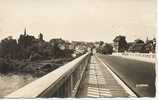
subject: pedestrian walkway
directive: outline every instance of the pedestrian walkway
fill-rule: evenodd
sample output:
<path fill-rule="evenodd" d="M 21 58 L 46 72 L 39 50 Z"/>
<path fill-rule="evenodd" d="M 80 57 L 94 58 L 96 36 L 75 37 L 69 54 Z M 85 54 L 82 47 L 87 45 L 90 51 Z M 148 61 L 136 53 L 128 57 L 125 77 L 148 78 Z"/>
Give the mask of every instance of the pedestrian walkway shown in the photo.
<path fill-rule="evenodd" d="M 79 89 L 79 93 L 78 97 L 128 97 L 129 95 L 115 79 L 103 64 L 94 56 L 93 57 L 92 55 L 90 64 L 86 72 L 86 76 L 85 79 L 81 85 L 81 88 Z"/>

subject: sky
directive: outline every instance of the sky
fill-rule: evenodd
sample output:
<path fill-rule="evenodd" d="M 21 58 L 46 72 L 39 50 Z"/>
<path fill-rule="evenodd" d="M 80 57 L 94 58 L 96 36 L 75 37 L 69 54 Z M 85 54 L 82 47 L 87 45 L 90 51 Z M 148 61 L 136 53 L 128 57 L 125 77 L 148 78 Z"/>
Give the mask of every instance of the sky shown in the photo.
<path fill-rule="evenodd" d="M 155 37 L 156 31 L 156 0 L 0 0 L 0 40 L 8 36 L 12 36 L 17 39 L 24 31 L 25 26 L 29 34 L 37 36 L 39 32 L 43 33 L 45 40 L 49 40 L 53 38 L 61 38 L 67 40 L 90 41 L 99 41 L 101 40 L 107 42 L 111 42 L 116 36 L 121 35 L 126 36 L 127 41 L 133 41 L 138 38 L 145 40 L 147 37 L 151 39 Z"/>

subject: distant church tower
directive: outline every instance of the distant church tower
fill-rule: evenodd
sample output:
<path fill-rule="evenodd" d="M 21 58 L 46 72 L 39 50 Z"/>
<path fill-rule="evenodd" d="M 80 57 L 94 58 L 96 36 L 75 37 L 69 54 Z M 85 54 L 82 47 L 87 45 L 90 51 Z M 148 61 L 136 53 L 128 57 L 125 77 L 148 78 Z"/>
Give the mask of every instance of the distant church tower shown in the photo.
<path fill-rule="evenodd" d="M 25 27 L 24 32 L 25 37 L 26 36 L 27 32 Z"/>
<path fill-rule="evenodd" d="M 146 38 L 146 41 L 144 42 L 148 43 L 149 40 L 147 36 Z"/>
<path fill-rule="evenodd" d="M 42 41 L 43 41 L 43 34 L 41 32 L 39 35 L 39 40 Z"/>

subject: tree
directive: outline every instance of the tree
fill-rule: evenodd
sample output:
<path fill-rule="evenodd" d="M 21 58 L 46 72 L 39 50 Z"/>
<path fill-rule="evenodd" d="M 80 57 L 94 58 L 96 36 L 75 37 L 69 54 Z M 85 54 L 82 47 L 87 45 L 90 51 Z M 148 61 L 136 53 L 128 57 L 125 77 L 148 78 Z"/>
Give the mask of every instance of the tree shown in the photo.
<path fill-rule="evenodd" d="M 99 46 L 101 46 L 105 43 L 102 41 L 101 41 L 99 42 Z"/>
<path fill-rule="evenodd" d="M 43 42 L 39 49 L 40 49 L 39 52 L 45 59 L 49 58 L 48 59 L 53 57 L 54 55 L 54 49 L 52 45 L 48 42 Z"/>
<path fill-rule="evenodd" d="M 18 56 L 22 59 L 28 59 L 32 53 L 39 51 L 38 50 L 38 40 L 34 38 L 36 37 L 29 35 L 27 35 L 26 33 L 21 35 L 20 36 L 18 40 L 18 44 L 20 48 L 20 56 Z"/>
<path fill-rule="evenodd" d="M 110 44 L 105 43 L 104 45 L 103 43 L 101 47 L 100 45 L 97 49 L 96 47 L 96 51 L 102 54 L 112 54 L 113 50 L 113 48 Z"/>
<path fill-rule="evenodd" d="M 136 39 L 135 41 L 136 45 L 138 43 L 144 43 L 144 41 L 140 39 Z"/>
<path fill-rule="evenodd" d="M 139 39 L 136 39 L 133 44 L 129 47 L 129 51 L 133 52 L 137 52 L 144 53 L 146 52 L 145 48 L 145 44 L 143 40 Z"/>
<path fill-rule="evenodd" d="M 65 41 L 61 39 L 53 39 L 49 41 L 51 42 L 50 43 L 53 47 L 53 52 L 54 50 L 53 54 L 54 58 L 58 58 L 63 56 L 63 50 L 60 49 L 60 45 L 64 45 L 65 43 Z"/>
<path fill-rule="evenodd" d="M 35 37 L 30 35 L 24 34 L 25 35 L 20 35 L 19 40 L 18 38 L 18 43 L 20 47 L 25 48 L 30 47 L 33 43 L 37 42 L 36 41 Z"/>
<path fill-rule="evenodd" d="M 106 43 L 103 47 L 102 49 L 102 53 L 105 54 L 112 54 L 113 50 L 113 47 L 109 44 Z"/>
<path fill-rule="evenodd" d="M 155 37 L 153 40 L 150 40 L 146 41 L 145 45 L 145 49 L 147 53 L 151 52 L 155 53 L 156 41 Z"/>
<path fill-rule="evenodd" d="M 10 36 L 9 37 L 2 40 L 0 44 L 1 45 L 0 48 L 0 56 L 6 58 L 12 58 L 13 59 L 17 57 L 19 49 L 17 42 L 17 41 Z"/>
<path fill-rule="evenodd" d="M 155 53 L 156 45 L 156 38 L 152 38 L 154 39 L 151 41 L 153 41 L 152 52 Z"/>

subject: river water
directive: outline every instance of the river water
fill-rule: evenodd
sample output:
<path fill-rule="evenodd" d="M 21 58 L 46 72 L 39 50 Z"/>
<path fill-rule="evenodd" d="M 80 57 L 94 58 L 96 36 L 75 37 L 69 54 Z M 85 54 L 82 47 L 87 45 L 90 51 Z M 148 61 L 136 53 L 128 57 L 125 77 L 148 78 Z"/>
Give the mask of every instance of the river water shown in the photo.
<path fill-rule="evenodd" d="M 30 75 L 4 75 L 0 74 L 0 97 L 2 97 L 9 94 L 10 93 L 22 87 L 36 79 L 38 78 L 35 78 Z"/>

